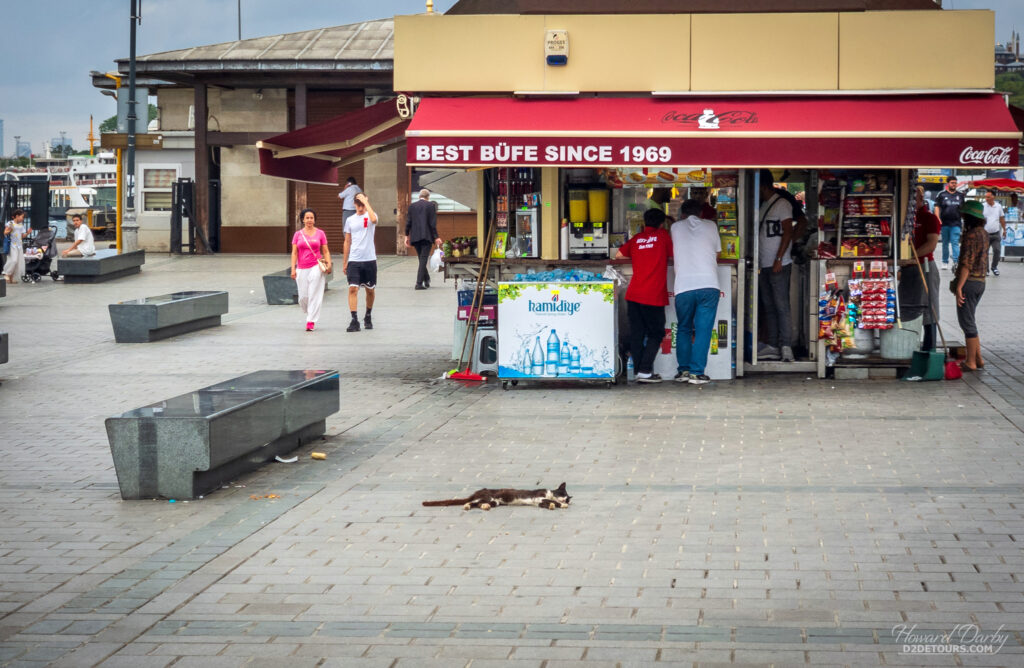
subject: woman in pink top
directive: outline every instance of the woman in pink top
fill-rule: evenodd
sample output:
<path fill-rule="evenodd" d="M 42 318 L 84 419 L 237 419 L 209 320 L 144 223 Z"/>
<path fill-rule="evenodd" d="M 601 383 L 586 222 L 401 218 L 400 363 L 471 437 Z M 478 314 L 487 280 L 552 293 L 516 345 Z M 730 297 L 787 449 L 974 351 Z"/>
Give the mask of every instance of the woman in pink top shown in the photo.
<path fill-rule="evenodd" d="M 315 226 L 316 214 L 312 209 L 304 209 L 299 213 L 303 227 L 295 232 L 292 241 L 291 264 L 291 277 L 297 281 L 298 302 L 306 318 L 306 331 L 313 331 L 319 318 L 326 282 L 325 273 L 318 267 L 318 259 L 323 258 L 326 262 L 328 273 L 333 268 L 325 233 Z"/>

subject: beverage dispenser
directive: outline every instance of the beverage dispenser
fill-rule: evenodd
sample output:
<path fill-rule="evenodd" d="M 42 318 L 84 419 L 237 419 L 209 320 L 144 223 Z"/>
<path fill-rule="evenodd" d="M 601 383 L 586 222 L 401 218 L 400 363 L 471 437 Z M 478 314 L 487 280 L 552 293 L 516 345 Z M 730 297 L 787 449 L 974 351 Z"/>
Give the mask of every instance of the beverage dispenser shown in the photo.
<path fill-rule="evenodd" d="M 570 226 L 569 255 L 570 259 L 607 259 L 609 254 L 610 210 L 610 190 L 602 186 L 592 186 L 587 188 L 571 187 L 568 191 L 569 215 Z"/>

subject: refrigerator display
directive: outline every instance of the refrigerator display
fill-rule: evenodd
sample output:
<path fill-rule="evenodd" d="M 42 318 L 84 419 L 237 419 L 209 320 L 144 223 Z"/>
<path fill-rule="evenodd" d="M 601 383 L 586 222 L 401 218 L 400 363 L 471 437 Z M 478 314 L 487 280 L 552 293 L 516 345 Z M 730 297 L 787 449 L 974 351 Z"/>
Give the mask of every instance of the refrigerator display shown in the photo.
<path fill-rule="evenodd" d="M 730 265 L 719 265 L 718 270 L 718 278 L 720 290 L 720 297 L 714 323 L 707 365 L 705 373 L 713 380 L 733 379 L 735 372 L 735 348 L 734 323 L 732 313 L 732 287 L 736 268 Z M 653 365 L 654 373 L 660 374 L 664 378 L 672 378 L 677 372 L 676 346 L 678 325 L 674 305 L 670 303 L 666 308 L 665 338 Z M 670 265 L 668 273 L 668 289 L 671 293 L 674 281 L 674 273 Z"/>
<path fill-rule="evenodd" d="M 616 332 L 614 283 L 610 281 L 536 283 L 500 282 L 498 288 L 498 377 L 505 379 L 613 380 L 615 374 Z"/>

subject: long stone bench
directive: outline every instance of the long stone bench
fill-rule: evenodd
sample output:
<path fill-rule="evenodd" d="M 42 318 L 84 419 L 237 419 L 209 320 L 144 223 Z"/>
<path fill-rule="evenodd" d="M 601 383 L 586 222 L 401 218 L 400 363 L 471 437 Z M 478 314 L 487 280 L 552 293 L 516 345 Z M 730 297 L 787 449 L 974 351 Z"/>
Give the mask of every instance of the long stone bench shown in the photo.
<path fill-rule="evenodd" d="M 298 295 L 296 281 L 290 277 L 290 268 L 263 275 L 263 284 L 268 305 L 293 305 L 298 303 Z M 325 290 L 329 288 L 329 282 L 333 275 L 333 271 L 325 276 Z"/>
<path fill-rule="evenodd" d="M 97 251 L 94 256 L 84 257 L 78 257 L 58 258 L 57 271 L 63 277 L 64 283 L 97 283 L 128 275 L 139 273 L 145 261 L 145 250 L 139 250 L 119 253 L 116 249 L 103 249 Z"/>
<path fill-rule="evenodd" d="M 5 297 L 6 295 L 6 284 L 7 286 L 6 280 L 1 277 L 0 278 L 0 297 Z"/>
<path fill-rule="evenodd" d="M 219 488 L 226 482 L 323 435 L 326 428 L 325 419 L 340 409 L 339 374 L 337 370 L 262 370 L 163 401 L 153 403 L 105 420 L 106 428 L 122 499 L 154 498 L 191 499 Z"/>
<path fill-rule="evenodd" d="M 123 301 L 108 306 L 116 342 L 122 343 L 150 342 L 208 327 L 220 326 L 222 315 L 228 312 L 228 293 L 223 291 L 185 291 L 152 297 Z"/>

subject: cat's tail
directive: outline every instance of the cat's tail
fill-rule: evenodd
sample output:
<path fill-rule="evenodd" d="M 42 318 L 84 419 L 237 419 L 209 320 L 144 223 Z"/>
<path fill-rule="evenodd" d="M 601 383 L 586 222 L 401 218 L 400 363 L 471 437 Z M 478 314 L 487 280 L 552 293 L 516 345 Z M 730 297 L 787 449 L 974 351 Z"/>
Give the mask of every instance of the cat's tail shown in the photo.
<path fill-rule="evenodd" d="M 422 505 L 427 507 L 444 506 L 454 506 L 463 505 L 469 502 L 470 498 L 468 497 L 463 499 L 435 500 L 437 501 L 423 501 Z"/>

